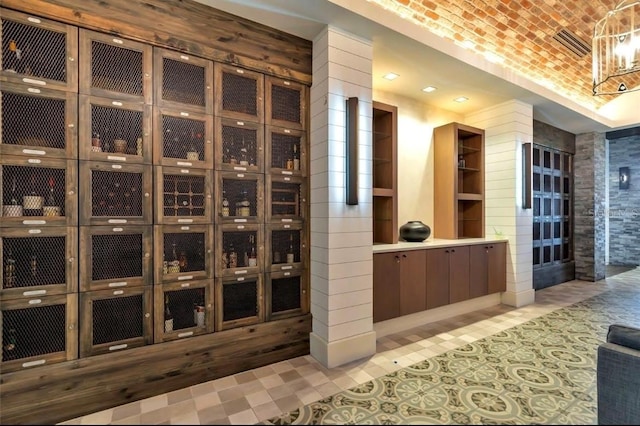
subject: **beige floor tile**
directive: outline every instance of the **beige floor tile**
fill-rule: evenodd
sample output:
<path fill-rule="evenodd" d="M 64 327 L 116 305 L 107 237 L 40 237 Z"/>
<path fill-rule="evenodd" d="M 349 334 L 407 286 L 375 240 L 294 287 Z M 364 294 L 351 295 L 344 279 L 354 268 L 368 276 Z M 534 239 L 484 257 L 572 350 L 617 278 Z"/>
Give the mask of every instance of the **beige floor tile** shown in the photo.
<path fill-rule="evenodd" d="M 204 409 L 222 404 L 218 393 L 216 392 L 211 392 L 211 393 L 198 396 L 194 398 L 194 401 L 197 412 Z"/>
<path fill-rule="evenodd" d="M 245 396 L 251 407 L 255 408 L 255 407 L 274 401 L 268 391 L 264 390 L 259 391 Z"/>
<path fill-rule="evenodd" d="M 258 422 L 258 420 L 255 414 L 251 408 L 246 410 L 242 411 L 229 416 L 229 420 L 230 424 L 235 425 L 249 425 L 254 424 Z"/>
<path fill-rule="evenodd" d="M 163 394 L 144 399 L 140 401 L 140 405 L 141 413 L 145 413 L 159 409 L 168 406 L 168 399 L 167 394 Z"/>
<path fill-rule="evenodd" d="M 254 407 L 253 408 L 254 413 L 259 422 L 272 418 L 282 413 L 281 409 L 277 405 L 275 402 L 271 401 L 264 404 Z"/>

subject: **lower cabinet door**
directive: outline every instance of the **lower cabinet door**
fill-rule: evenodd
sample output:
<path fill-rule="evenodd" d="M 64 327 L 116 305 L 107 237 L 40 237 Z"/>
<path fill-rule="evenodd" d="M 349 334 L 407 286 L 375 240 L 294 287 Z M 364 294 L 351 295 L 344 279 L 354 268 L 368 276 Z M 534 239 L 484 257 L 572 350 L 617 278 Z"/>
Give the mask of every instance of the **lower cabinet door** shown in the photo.
<path fill-rule="evenodd" d="M 405 251 L 398 254 L 400 258 L 400 315 L 405 315 L 425 310 L 426 308 L 426 277 L 427 273 L 426 266 L 426 250 L 417 250 L 413 251 Z"/>
<path fill-rule="evenodd" d="M 374 281 L 373 286 L 373 321 L 376 322 L 398 317 L 400 314 L 400 294 L 399 290 L 400 252 L 390 252 L 388 253 L 379 253 L 374 255 L 373 272 Z"/>
<path fill-rule="evenodd" d="M 427 281 L 426 308 L 430 309 L 449 304 L 449 248 L 436 248 L 427 250 L 426 258 Z"/>
<path fill-rule="evenodd" d="M 460 302 L 469 299 L 470 289 L 470 266 L 469 261 L 470 255 L 469 246 L 457 246 L 449 249 L 449 304 Z"/>

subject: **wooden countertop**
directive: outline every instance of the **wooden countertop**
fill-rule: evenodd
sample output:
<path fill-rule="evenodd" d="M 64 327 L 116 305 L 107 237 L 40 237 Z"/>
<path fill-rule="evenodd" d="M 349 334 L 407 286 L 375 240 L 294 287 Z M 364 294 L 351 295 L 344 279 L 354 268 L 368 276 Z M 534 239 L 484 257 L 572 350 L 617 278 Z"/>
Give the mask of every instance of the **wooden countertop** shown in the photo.
<path fill-rule="evenodd" d="M 508 242 L 508 238 L 502 237 L 486 237 L 484 238 L 445 239 L 430 238 L 422 242 L 408 242 L 402 241 L 395 244 L 373 244 L 373 254 L 379 253 L 400 251 L 415 250 L 446 247 L 482 244 L 490 242 Z"/>

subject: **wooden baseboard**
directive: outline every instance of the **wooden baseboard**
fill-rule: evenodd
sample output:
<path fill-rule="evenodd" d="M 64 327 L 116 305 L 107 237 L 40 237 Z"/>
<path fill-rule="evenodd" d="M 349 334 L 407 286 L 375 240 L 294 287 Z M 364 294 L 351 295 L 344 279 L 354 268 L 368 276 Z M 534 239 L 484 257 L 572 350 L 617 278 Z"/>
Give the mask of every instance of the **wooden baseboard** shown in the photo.
<path fill-rule="evenodd" d="M 309 354 L 309 334 L 311 330 L 311 314 L 228 330 L 181 340 L 146 346 L 116 353 L 94 356 L 0 375 L 1 424 L 53 424 L 91 413 L 273 363 L 299 356 Z"/>

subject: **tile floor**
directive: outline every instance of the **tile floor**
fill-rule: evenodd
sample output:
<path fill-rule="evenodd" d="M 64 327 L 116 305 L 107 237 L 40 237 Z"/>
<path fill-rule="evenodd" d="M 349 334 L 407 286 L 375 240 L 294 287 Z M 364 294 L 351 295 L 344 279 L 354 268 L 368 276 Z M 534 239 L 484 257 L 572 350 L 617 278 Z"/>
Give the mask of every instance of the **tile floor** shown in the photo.
<path fill-rule="evenodd" d="M 398 378 L 415 377 L 416 371 L 432 371 L 440 361 L 464 352 L 475 345 L 496 348 L 503 336 L 528 342 L 527 330 L 539 328 L 545 330 L 551 322 L 543 317 L 558 311 L 555 316 L 562 319 L 562 309 L 574 305 L 579 307 L 566 315 L 599 316 L 604 307 L 600 305 L 590 306 L 588 299 L 610 290 L 607 306 L 615 299 L 615 292 L 634 288 L 640 295 L 640 267 L 597 282 L 572 281 L 536 292 L 536 303 L 519 308 L 501 305 L 425 325 L 378 339 L 376 355 L 336 368 L 327 370 L 310 356 L 303 356 L 128 404 L 66 421 L 60 424 L 305 424 L 313 422 L 321 424 L 353 422 L 358 424 L 403 423 L 413 421 L 419 423 L 476 423 L 487 419 L 487 411 L 461 409 L 441 406 L 435 413 L 417 412 L 407 404 L 412 399 L 406 395 L 401 398 L 399 387 L 393 393 L 395 408 L 383 404 L 390 396 L 375 389 L 379 383 L 400 383 Z M 548 413 L 535 417 L 520 417 L 511 410 L 512 419 L 489 414 L 489 419 L 501 423 L 595 424 L 594 402 L 595 388 L 595 371 L 591 365 L 584 368 L 588 377 L 582 377 L 581 392 L 593 401 L 587 405 L 582 400 L 579 414 L 572 418 L 567 402 L 562 412 Z M 458 370 L 454 381 L 474 379 L 475 369 Z M 338 417 L 336 409 L 345 407 L 345 398 L 350 399 L 349 409 L 354 418 Z M 590 339 L 590 351 L 604 338 L 602 325 Z M 511 401 L 518 399 L 510 394 L 508 385 L 504 383 L 500 394 Z M 362 411 L 363 404 L 350 398 L 359 393 L 368 408 Z M 599 319 L 603 323 L 621 318 L 612 314 Z M 384 412 L 385 407 L 395 410 L 392 415 Z M 594 356 L 585 358 L 585 363 L 594 362 Z M 431 377 L 438 380 L 444 376 L 439 373 Z M 370 401 L 379 401 L 374 411 Z M 538 339 L 551 339 L 538 334 Z"/>

